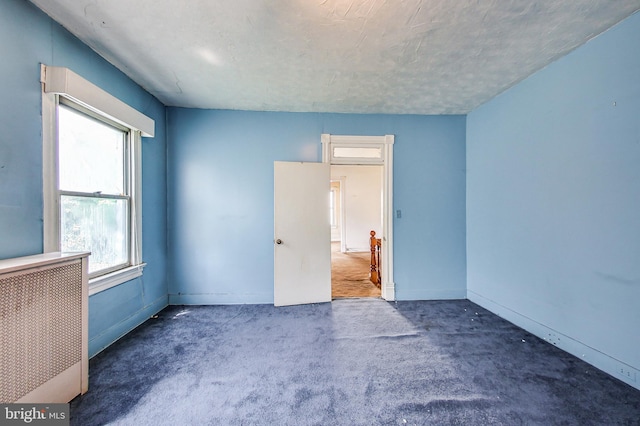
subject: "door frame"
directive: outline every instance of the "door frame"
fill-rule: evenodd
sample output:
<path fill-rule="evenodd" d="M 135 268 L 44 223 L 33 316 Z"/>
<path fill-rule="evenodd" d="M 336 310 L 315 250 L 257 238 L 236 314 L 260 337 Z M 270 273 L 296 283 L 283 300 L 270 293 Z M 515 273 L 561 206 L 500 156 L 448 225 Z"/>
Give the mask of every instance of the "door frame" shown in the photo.
<path fill-rule="evenodd" d="M 322 162 L 339 165 L 383 165 L 382 202 L 382 247 L 381 258 L 382 270 L 381 297 L 386 300 L 391 301 L 395 300 L 395 284 L 393 278 L 393 157 L 394 135 L 374 136 L 365 136 L 343 135 L 321 134 L 322 148 Z M 361 149 L 364 155 L 347 157 L 335 155 L 335 148 L 355 148 L 354 153 Z"/>

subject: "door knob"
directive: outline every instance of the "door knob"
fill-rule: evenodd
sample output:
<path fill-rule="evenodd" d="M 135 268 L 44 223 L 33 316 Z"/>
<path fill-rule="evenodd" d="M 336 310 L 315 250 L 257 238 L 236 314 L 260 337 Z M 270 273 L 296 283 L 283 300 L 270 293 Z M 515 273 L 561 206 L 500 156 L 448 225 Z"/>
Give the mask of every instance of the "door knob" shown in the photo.
<path fill-rule="evenodd" d="M 281 239 L 277 239 L 276 238 L 275 243 L 279 245 L 283 243 Z"/>

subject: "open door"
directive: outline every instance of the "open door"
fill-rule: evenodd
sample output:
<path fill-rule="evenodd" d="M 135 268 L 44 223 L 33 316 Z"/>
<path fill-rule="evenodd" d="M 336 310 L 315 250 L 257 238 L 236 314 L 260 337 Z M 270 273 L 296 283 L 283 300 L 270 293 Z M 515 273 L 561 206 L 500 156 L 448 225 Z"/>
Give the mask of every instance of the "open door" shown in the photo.
<path fill-rule="evenodd" d="M 330 242 L 329 202 L 330 186 L 330 165 L 326 163 L 274 162 L 274 305 L 279 306 L 326 302 L 331 302 L 331 265 Z"/>

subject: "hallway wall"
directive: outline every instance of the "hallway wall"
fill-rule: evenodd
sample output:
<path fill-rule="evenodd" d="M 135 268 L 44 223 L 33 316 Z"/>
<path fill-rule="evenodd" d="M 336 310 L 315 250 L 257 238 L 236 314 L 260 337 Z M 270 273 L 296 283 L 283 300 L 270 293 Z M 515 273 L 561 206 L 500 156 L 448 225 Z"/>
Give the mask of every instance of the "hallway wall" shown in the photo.
<path fill-rule="evenodd" d="M 344 177 L 344 202 L 345 216 L 346 248 L 350 251 L 369 251 L 369 232 L 374 229 L 378 235 L 382 235 L 382 166 L 355 166 L 331 165 L 332 179 Z"/>

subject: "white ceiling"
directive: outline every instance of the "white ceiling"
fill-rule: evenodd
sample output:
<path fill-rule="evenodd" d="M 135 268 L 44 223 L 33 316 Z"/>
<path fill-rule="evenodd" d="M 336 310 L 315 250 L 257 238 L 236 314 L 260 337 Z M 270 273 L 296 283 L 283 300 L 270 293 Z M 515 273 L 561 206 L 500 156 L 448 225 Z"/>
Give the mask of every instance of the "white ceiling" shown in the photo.
<path fill-rule="evenodd" d="M 639 0 L 136 0 L 30 0 L 114 65 L 167 105 L 199 108 L 315 112 L 419 114 L 464 114 L 640 9 Z"/>

